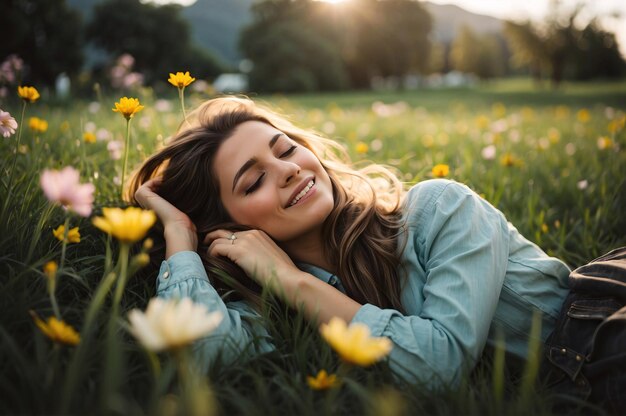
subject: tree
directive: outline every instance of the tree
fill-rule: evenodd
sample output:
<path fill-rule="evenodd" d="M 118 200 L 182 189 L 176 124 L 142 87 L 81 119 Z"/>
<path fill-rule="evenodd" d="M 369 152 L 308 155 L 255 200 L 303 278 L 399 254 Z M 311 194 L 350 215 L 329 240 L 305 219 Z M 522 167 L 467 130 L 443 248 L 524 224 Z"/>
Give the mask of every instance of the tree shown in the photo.
<path fill-rule="evenodd" d="M 619 47 L 614 34 L 605 31 L 598 27 L 596 22 L 592 20 L 582 31 L 579 39 L 578 50 L 574 57 L 574 69 L 573 78 L 580 80 L 587 80 L 600 77 L 607 78 L 620 78 L 626 73 L 626 64 L 620 53 Z"/>
<path fill-rule="evenodd" d="M 372 76 L 394 77 L 401 79 L 411 72 L 427 73 L 430 53 L 430 42 L 428 38 L 431 28 L 431 18 L 419 2 L 408 0 L 354 0 L 352 10 L 352 23 L 346 25 L 342 21 L 340 28 L 345 31 L 352 31 L 353 35 L 344 37 L 353 44 L 344 45 L 344 50 L 353 51 L 348 55 L 343 55 L 351 75 L 357 87 L 367 86 Z"/>
<path fill-rule="evenodd" d="M 255 4 L 252 9 L 253 22 L 243 30 L 240 39 L 240 47 L 245 56 L 255 64 L 249 75 L 250 89 L 261 92 L 277 91 L 288 92 L 344 89 L 348 83 L 344 65 L 337 47 L 327 37 L 328 33 L 321 29 L 320 25 L 309 25 L 311 12 L 315 5 L 305 0 L 268 0 Z"/>
<path fill-rule="evenodd" d="M 512 52 L 511 60 L 514 66 L 519 67 L 528 67 L 533 78 L 537 81 L 541 79 L 543 70 L 547 66 L 548 58 L 548 51 L 545 44 L 538 33 L 537 33 L 529 22 L 521 23 L 517 23 L 510 21 L 505 21 L 504 26 L 504 32 Z"/>
<path fill-rule="evenodd" d="M 554 86 L 558 86 L 565 77 L 580 79 L 589 79 L 593 77 L 606 76 L 618 77 L 622 75 L 624 70 L 624 60 L 620 55 L 615 36 L 600 29 L 593 20 L 582 30 L 576 26 L 575 21 L 583 6 L 579 6 L 570 13 L 561 13 L 558 9 L 558 2 L 553 2 L 552 17 L 540 24 L 506 22 L 505 27 L 505 34 L 513 53 L 513 62 L 518 65 L 528 66 L 536 79 L 540 78 L 542 70 L 548 72 Z"/>
<path fill-rule="evenodd" d="M 285 65 L 285 56 L 289 57 L 293 73 L 283 67 L 283 80 L 288 78 L 306 88 L 334 88 L 345 85 L 346 71 L 352 87 L 369 87 L 371 78 L 377 76 L 402 78 L 411 71 L 424 72 L 428 71 L 430 17 L 417 1 L 405 0 L 356 0 L 337 5 L 311 0 L 265 0 L 254 4 L 252 11 L 253 21 L 242 33 L 240 45 L 245 55 L 256 64 L 250 77 L 257 80 L 271 76 L 266 68 L 278 68 Z M 265 80 L 263 86 L 278 85 L 273 81 Z M 276 34 L 280 29 L 283 37 L 279 38 Z M 279 58 L 281 62 L 269 62 Z M 274 43 L 268 44 L 270 37 Z"/>
<path fill-rule="evenodd" d="M 107 0 L 97 5 L 94 10 L 93 17 L 87 28 L 88 39 L 111 55 L 118 56 L 127 52 L 135 58 L 135 70 L 141 71 L 149 84 L 166 78 L 169 72 L 193 69 L 195 77 L 212 78 L 221 72 L 223 68 L 208 52 L 201 54 L 197 53 L 198 49 L 192 45 L 189 27 L 180 14 L 182 6 L 174 5 L 157 6 L 152 4 L 144 4 L 137 0 Z"/>
<path fill-rule="evenodd" d="M 335 90 L 347 87 L 347 78 L 344 66 L 336 49 L 332 44 L 323 38 L 319 37 L 312 31 L 296 23 L 287 21 L 274 24 L 268 27 L 260 33 L 251 30 L 244 33 L 241 39 L 243 51 L 255 64 L 249 75 L 250 86 L 254 91 L 263 92 L 275 91 L 288 92 Z"/>
<path fill-rule="evenodd" d="M 451 45 L 450 60 L 452 68 L 459 71 L 467 73 L 475 73 L 479 64 L 479 55 L 475 52 L 479 41 L 478 37 L 469 26 L 463 25 Z"/>
<path fill-rule="evenodd" d="M 502 76 L 506 70 L 506 66 L 504 48 L 501 36 L 491 33 L 486 33 L 479 37 L 479 43 L 476 48 L 478 57 L 478 63 L 474 73 L 481 79 L 488 79 Z"/>
<path fill-rule="evenodd" d="M 69 8 L 64 0 L 8 0 L 3 4 L 0 16 L 1 39 L 0 46 L 0 61 L 10 54 L 18 54 L 30 68 L 27 82 L 39 85 L 53 85 L 58 75 L 64 73 L 71 77 L 75 77 L 80 69 L 83 61 L 82 45 L 83 47 L 82 26 L 80 14 Z"/>

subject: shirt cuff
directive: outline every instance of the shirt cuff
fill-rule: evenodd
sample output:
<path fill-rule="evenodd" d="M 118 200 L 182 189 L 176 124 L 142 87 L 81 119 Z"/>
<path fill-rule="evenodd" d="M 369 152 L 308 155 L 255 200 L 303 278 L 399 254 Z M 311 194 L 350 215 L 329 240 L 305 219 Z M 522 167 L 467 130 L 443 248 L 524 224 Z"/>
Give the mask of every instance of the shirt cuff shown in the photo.
<path fill-rule="evenodd" d="M 373 337 L 382 337 L 392 316 L 396 311 L 388 309 L 382 309 L 371 304 L 364 304 L 359 309 L 350 323 L 362 323 L 368 326 Z"/>
<path fill-rule="evenodd" d="M 162 262 L 157 279 L 157 291 L 161 291 L 172 285 L 191 278 L 206 279 L 208 282 L 208 277 L 205 270 L 199 255 L 193 251 L 181 251 L 171 256 Z"/>

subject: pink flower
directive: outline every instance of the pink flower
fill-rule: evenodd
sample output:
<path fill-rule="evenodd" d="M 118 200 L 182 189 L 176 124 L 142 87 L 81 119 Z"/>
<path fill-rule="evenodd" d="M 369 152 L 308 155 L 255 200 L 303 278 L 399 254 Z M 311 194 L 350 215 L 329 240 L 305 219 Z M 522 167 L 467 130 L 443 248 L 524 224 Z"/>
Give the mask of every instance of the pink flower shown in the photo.
<path fill-rule="evenodd" d="M 481 156 L 486 160 L 492 160 L 495 158 L 496 154 L 496 147 L 493 145 L 489 145 L 484 148 L 483 148 L 481 152 Z"/>
<path fill-rule="evenodd" d="M 0 133 L 3 137 L 7 138 L 14 134 L 18 126 L 16 121 L 9 113 L 4 111 L 0 108 Z"/>
<path fill-rule="evenodd" d="M 46 197 L 52 202 L 61 204 L 64 209 L 73 211 L 82 216 L 87 217 L 91 214 L 95 188 L 93 184 L 79 184 L 80 176 L 77 170 L 68 166 L 60 171 L 52 170 L 44 170 L 41 176 L 40 184 Z"/>
<path fill-rule="evenodd" d="M 124 145 L 121 141 L 114 140 L 107 143 L 107 149 L 109 152 L 111 159 L 115 160 L 119 160 L 121 158 Z"/>

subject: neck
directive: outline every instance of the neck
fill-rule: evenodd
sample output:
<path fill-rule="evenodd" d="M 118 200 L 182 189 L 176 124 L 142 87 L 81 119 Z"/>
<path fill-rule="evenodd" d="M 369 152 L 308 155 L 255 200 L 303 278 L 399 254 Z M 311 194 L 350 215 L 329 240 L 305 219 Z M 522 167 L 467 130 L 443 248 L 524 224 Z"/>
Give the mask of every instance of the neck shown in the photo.
<path fill-rule="evenodd" d="M 281 244 L 281 246 L 290 257 L 295 261 L 310 264 L 321 268 L 332 273 L 336 272 L 334 265 L 331 264 L 325 254 L 323 240 L 321 230 L 316 231 Z"/>

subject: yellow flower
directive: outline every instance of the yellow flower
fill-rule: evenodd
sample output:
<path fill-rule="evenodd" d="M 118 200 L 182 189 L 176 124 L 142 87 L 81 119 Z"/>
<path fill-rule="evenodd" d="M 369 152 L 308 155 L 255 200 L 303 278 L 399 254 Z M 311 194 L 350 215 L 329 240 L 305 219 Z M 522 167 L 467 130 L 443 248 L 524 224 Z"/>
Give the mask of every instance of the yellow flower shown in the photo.
<path fill-rule="evenodd" d="M 175 73 L 177 74 L 170 73 L 168 81 L 170 83 L 175 87 L 182 88 L 186 87 L 196 80 L 195 78 L 191 77 L 188 71 L 184 73 L 180 72 Z"/>
<path fill-rule="evenodd" d="M 486 129 L 489 125 L 490 121 L 489 118 L 483 115 L 479 115 L 475 120 L 476 127 L 480 129 Z"/>
<path fill-rule="evenodd" d="M 137 98 L 122 97 L 119 102 L 115 102 L 115 108 L 111 109 L 115 112 L 119 112 L 129 121 L 134 115 L 136 113 L 142 110 L 145 106 L 142 106 Z"/>
<path fill-rule="evenodd" d="M 83 140 L 88 143 L 95 143 L 96 141 L 96 137 L 93 133 L 89 132 L 85 132 L 83 135 Z"/>
<path fill-rule="evenodd" d="M 577 112 L 577 120 L 582 123 L 586 123 L 590 121 L 591 117 L 589 110 L 586 109 L 582 109 Z"/>
<path fill-rule="evenodd" d="M 148 265 L 150 261 L 150 256 L 146 253 L 139 253 L 133 258 L 133 262 L 140 267 L 144 267 Z"/>
<path fill-rule="evenodd" d="M 622 115 L 622 116 L 611 121 L 608 126 L 608 129 L 610 133 L 615 134 L 622 130 L 626 125 L 626 115 Z"/>
<path fill-rule="evenodd" d="M 59 320 L 55 317 L 49 317 L 46 323 L 40 319 L 34 311 L 29 311 L 37 327 L 41 330 L 43 334 L 53 341 L 62 344 L 76 346 L 80 341 L 80 337 L 76 330 L 61 320 Z"/>
<path fill-rule="evenodd" d="M 597 139 L 597 145 L 598 149 L 603 150 L 610 148 L 613 146 L 613 142 L 610 138 L 605 136 L 602 136 Z"/>
<path fill-rule="evenodd" d="M 33 103 L 39 99 L 40 98 L 40 94 L 39 93 L 35 87 L 27 86 L 18 86 L 18 95 L 23 99 L 28 102 Z"/>
<path fill-rule="evenodd" d="M 435 142 L 433 136 L 429 134 L 427 134 L 423 136 L 421 140 L 422 144 L 425 148 L 431 148 L 434 144 Z"/>
<path fill-rule="evenodd" d="M 518 162 L 517 158 L 510 153 L 505 153 L 500 160 L 501 165 L 502 165 L 506 167 L 511 167 L 517 164 L 518 164 Z"/>
<path fill-rule="evenodd" d="M 149 250 L 153 248 L 154 242 L 151 238 L 147 238 L 143 243 L 143 249 L 145 250 Z"/>
<path fill-rule="evenodd" d="M 32 130 L 36 132 L 43 133 L 47 131 L 48 127 L 48 122 L 44 120 L 37 117 L 31 117 L 29 120 L 29 126 Z"/>
<path fill-rule="evenodd" d="M 369 328 L 365 325 L 360 323 L 354 323 L 349 326 L 341 318 L 333 317 L 328 324 L 322 325 L 320 329 L 322 336 L 344 361 L 348 363 L 363 366 L 368 366 L 380 360 L 390 353 L 392 347 L 392 343 L 388 338 L 382 337 L 381 338 L 371 337 Z"/>
<path fill-rule="evenodd" d="M 48 279 L 55 279 L 58 268 L 58 264 L 54 261 L 49 261 L 44 265 L 43 270 L 43 271 L 45 275 Z"/>
<path fill-rule="evenodd" d="M 559 131 L 555 128 L 553 127 L 548 130 L 548 139 L 552 144 L 556 144 L 560 141 L 561 135 Z"/>
<path fill-rule="evenodd" d="M 547 224 L 543 223 L 541 226 L 541 229 L 542 233 L 547 233 L 549 230 L 549 228 Z"/>
<path fill-rule="evenodd" d="M 307 383 L 311 389 L 316 390 L 324 390 L 332 388 L 337 387 L 340 383 L 335 374 L 328 375 L 325 369 L 318 372 L 317 377 L 307 376 Z"/>
<path fill-rule="evenodd" d="M 67 236 L 67 243 L 80 243 L 80 238 L 79 227 L 75 227 L 68 230 Z M 65 230 L 65 225 L 59 225 L 54 231 L 53 229 L 53 234 L 59 241 L 63 241 L 64 234 Z"/>
<path fill-rule="evenodd" d="M 156 216 L 154 212 L 149 210 L 143 210 L 137 207 L 130 207 L 125 209 L 117 208 L 103 208 L 104 217 L 97 217 L 93 218 L 92 223 L 99 229 L 125 243 L 133 243 L 142 239 L 156 221 Z"/>
<path fill-rule="evenodd" d="M 442 178 L 448 176 L 449 172 L 449 166 L 445 164 L 436 164 L 432 169 L 432 175 L 438 178 Z"/>
<path fill-rule="evenodd" d="M 359 142 L 356 146 L 356 152 L 360 154 L 364 154 L 368 152 L 369 148 L 369 147 L 367 144 L 363 142 Z"/>

